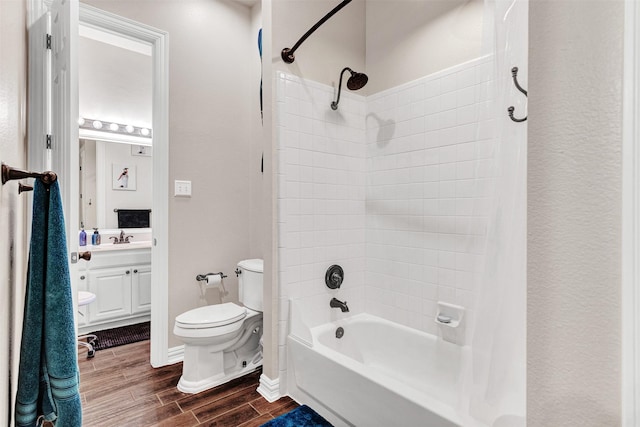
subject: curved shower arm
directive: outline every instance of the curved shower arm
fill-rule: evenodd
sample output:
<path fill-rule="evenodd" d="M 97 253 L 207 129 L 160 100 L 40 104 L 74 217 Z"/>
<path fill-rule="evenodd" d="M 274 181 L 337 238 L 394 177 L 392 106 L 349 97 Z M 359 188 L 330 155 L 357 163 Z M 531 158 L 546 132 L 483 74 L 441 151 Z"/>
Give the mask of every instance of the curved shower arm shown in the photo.
<path fill-rule="evenodd" d="M 333 110 L 337 110 L 338 105 L 340 98 L 341 92 L 341 88 L 343 77 L 345 71 L 353 72 L 349 67 L 345 67 L 341 72 L 340 75 L 338 92 L 336 101 L 335 101 L 331 103 L 331 107 Z"/>
<path fill-rule="evenodd" d="M 343 0 L 341 3 L 328 13 L 321 19 L 298 40 L 292 48 L 284 48 L 281 52 L 281 57 L 285 63 L 293 63 L 295 59 L 294 53 L 305 40 L 323 24 L 335 14 L 345 6 L 353 0 Z"/>

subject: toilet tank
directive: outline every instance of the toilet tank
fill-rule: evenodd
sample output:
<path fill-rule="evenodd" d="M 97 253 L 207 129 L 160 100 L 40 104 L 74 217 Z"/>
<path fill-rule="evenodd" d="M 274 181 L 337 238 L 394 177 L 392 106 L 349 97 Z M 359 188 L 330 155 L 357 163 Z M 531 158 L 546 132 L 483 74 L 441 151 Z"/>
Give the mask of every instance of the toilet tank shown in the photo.
<path fill-rule="evenodd" d="M 263 259 L 250 259 L 241 261 L 237 265 L 240 272 L 239 276 L 239 299 L 246 307 L 256 311 L 263 311 Z"/>

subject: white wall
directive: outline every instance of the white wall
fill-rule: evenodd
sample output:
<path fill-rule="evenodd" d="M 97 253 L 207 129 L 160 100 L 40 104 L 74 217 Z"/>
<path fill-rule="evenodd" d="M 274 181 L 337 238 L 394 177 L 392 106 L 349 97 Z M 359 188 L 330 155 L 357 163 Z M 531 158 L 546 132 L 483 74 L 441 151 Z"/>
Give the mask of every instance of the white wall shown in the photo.
<path fill-rule="evenodd" d="M 365 311 L 364 289 L 365 261 L 365 98 L 345 92 L 337 112 L 330 109 L 334 91 L 330 87 L 279 72 L 276 82 L 277 121 L 279 169 L 278 181 L 279 303 L 279 378 L 282 392 L 286 391 L 286 342 L 289 298 L 301 301 L 308 324 L 312 326 L 347 316 L 329 305 L 332 297 L 348 301 L 351 314 Z M 325 272 L 332 264 L 340 264 L 346 277 L 339 290 L 330 290 L 324 283 Z"/>
<path fill-rule="evenodd" d="M 292 64 L 285 64 L 280 57 L 281 50 L 286 47 L 291 48 L 305 32 L 337 4 L 331 0 L 262 0 L 263 23 L 265 30 L 264 56 L 265 84 L 265 120 L 263 142 L 268 153 L 265 157 L 265 175 L 269 179 L 263 181 L 263 216 L 265 275 L 265 303 L 273 309 L 264 313 L 265 324 L 264 375 L 271 379 L 277 379 L 279 367 L 278 359 L 286 356 L 278 353 L 278 334 L 282 335 L 282 328 L 278 329 L 278 319 L 286 312 L 287 306 L 280 305 L 278 249 L 278 208 L 277 204 L 278 190 L 278 132 L 275 117 L 276 100 L 273 91 L 276 84 L 276 72 L 281 71 L 337 88 L 340 71 L 346 66 L 363 71 L 365 64 L 365 1 L 355 0 L 328 21 L 309 38 L 296 52 L 296 61 Z"/>
<path fill-rule="evenodd" d="M 14 397 L 16 390 L 23 305 L 26 277 L 26 196 L 17 194 L 17 181 L 12 181 L 0 187 L 0 277 L 2 277 L 0 289 L 0 362 L 2 369 L 0 376 L 0 425 L 7 426 L 13 413 Z M 0 97 L 2 109 L 0 116 L 0 161 L 14 167 L 26 168 L 26 127 L 27 49 L 25 24 L 26 18 L 26 3 L 22 0 L 0 1 L 0 4 Z"/>
<path fill-rule="evenodd" d="M 132 149 L 138 146 L 125 144 L 96 142 L 104 147 L 97 151 L 101 153 L 97 168 L 98 172 L 102 174 L 105 184 L 104 199 L 97 202 L 104 202 L 102 206 L 96 208 L 103 210 L 105 221 L 103 228 L 114 229 L 118 228 L 117 214 L 113 209 L 151 209 L 152 203 L 152 157 L 131 155 Z M 130 168 L 130 172 L 135 169 L 136 179 L 136 191 L 114 189 L 112 184 L 114 179 L 113 165 L 124 165 Z"/>
<path fill-rule="evenodd" d="M 370 78 L 366 90 L 370 94 L 402 84 L 479 57 L 482 51 L 483 0 L 439 0 L 417 1 L 377 0 L 366 0 L 366 71 Z"/>
<path fill-rule="evenodd" d="M 528 426 L 620 426 L 621 422 L 621 186 L 623 30 L 624 3 L 607 1 L 573 2 L 531 1 L 530 5 L 529 34 L 528 239 L 528 311 L 527 315 L 528 353 Z"/>
<path fill-rule="evenodd" d="M 96 143 L 93 141 L 81 140 L 79 141 L 80 165 L 80 187 L 81 198 L 79 203 L 80 209 L 80 222 L 84 225 L 86 229 L 90 229 L 94 227 L 100 226 L 97 221 L 97 208 L 99 204 L 97 196 L 96 175 Z"/>

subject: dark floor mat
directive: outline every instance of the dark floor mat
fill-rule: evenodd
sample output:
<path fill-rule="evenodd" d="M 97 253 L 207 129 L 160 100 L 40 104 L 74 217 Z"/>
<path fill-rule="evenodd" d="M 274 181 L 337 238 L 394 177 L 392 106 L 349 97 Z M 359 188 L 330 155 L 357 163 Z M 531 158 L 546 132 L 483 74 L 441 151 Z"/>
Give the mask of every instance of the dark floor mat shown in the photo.
<path fill-rule="evenodd" d="M 150 339 L 150 322 L 141 323 L 117 328 L 108 329 L 95 332 L 92 333 L 97 336 L 97 340 L 94 344 L 94 348 L 96 351 L 124 345 Z"/>

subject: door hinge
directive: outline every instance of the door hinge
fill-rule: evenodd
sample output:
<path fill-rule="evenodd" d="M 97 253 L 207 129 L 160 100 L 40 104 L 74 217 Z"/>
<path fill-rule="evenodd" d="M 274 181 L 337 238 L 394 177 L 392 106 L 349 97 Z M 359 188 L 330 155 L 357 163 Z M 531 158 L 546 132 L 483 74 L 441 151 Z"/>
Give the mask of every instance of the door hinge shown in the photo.
<path fill-rule="evenodd" d="M 46 137 L 46 149 L 51 149 L 52 147 L 52 136 L 49 134 L 47 134 Z"/>
<path fill-rule="evenodd" d="M 49 34 L 47 34 L 46 37 L 46 49 L 52 49 L 52 36 Z"/>

